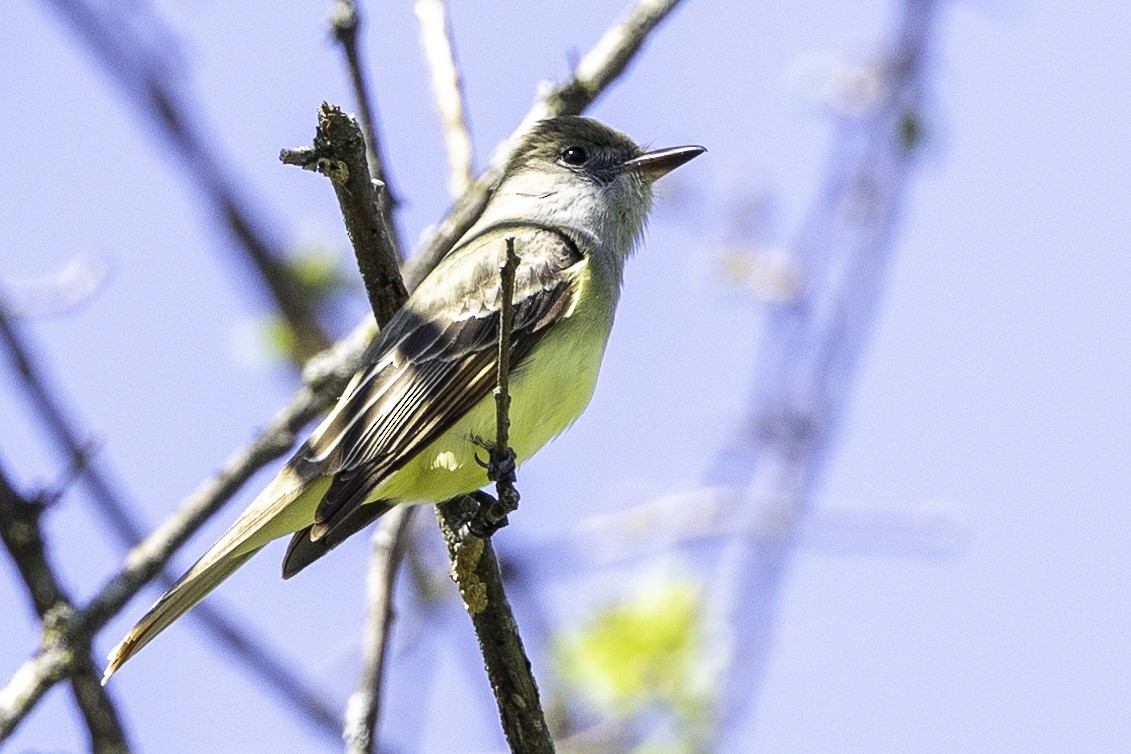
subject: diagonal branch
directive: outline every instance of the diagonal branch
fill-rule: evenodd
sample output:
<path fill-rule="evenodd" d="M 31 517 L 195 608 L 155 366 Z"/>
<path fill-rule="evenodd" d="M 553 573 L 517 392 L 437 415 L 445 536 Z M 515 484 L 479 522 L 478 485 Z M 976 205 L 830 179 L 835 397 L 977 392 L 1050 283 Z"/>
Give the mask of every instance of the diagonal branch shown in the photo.
<path fill-rule="evenodd" d="M 166 56 L 171 34 L 156 19 L 152 9 L 130 5 L 128 18 L 114 10 L 115 4 L 95 4 L 82 0 L 47 0 L 85 44 L 138 111 L 164 136 L 187 174 L 241 250 L 244 258 L 258 273 L 256 279 L 263 283 L 272 301 L 294 334 L 295 358 L 301 364 L 331 344 L 320 324 L 310 298 L 251 209 L 250 192 L 228 164 L 193 114 L 202 112 L 187 92 L 187 86 Z"/>
<path fill-rule="evenodd" d="M 96 510 L 106 521 L 110 532 L 124 548 L 133 547 L 143 538 L 144 528 L 140 520 L 131 512 L 137 508 L 99 457 L 92 457 L 77 420 L 64 404 L 64 400 L 52 386 L 45 367 L 37 358 L 26 336 L 6 312 L 4 301 L 0 299 L 0 340 L 26 394 L 57 450 L 76 472 Z M 252 673 L 265 681 L 268 688 L 307 715 L 313 724 L 327 731 L 336 731 L 337 721 L 330 707 L 294 669 L 287 666 L 278 656 L 216 604 L 206 604 L 194 613 L 194 619 L 224 646 Z M 160 572 L 160 581 L 168 588 L 175 580 L 172 574 Z"/>
<path fill-rule="evenodd" d="M 13 560 L 25 584 L 32 606 L 44 625 L 44 644 L 51 643 L 52 628 L 74 613 L 73 603 L 56 578 L 54 570 L 48 559 L 40 523 L 43 505 L 26 500 L 15 490 L 4 471 L 0 467 L 0 537 Z M 130 748 L 113 701 L 107 691 L 101 687 L 89 644 L 72 647 L 73 658 L 67 673 L 74 698 L 88 729 L 92 751 L 102 754 L 128 754 Z M 0 740 L 6 736 L 6 731 L 0 728 Z M 5 707 L 0 699 L 0 711 Z"/>
<path fill-rule="evenodd" d="M 469 514 L 465 497 L 437 506 L 437 515 L 453 567 L 451 575 L 458 587 L 466 609 L 471 618 L 485 663 L 505 735 L 514 754 L 548 754 L 555 750 L 540 704 L 537 687 L 504 589 L 497 559 L 490 541 L 466 532 L 465 522 Z"/>
<path fill-rule="evenodd" d="M 325 357 L 311 363 L 306 370 L 308 382 L 289 405 L 279 412 L 249 447 L 234 454 L 216 476 L 208 480 L 185 500 L 181 508 L 131 551 L 122 570 L 108 581 L 93 599 L 57 635 L 56 640 L 23 665 L 0 693 L 0 741 L 15 727 L 49 688 L 65 677 L 72 657 L 72 648 L 89 641 L 142 588 L 157 575 L 180 546 L 226 502 L 253 473 L 288 451 L 294 442 L 296 433 L 330 406 L 350 376 L 373 331 L 372 322 L 359 327 L 351 337 L 342 341 Z"/>

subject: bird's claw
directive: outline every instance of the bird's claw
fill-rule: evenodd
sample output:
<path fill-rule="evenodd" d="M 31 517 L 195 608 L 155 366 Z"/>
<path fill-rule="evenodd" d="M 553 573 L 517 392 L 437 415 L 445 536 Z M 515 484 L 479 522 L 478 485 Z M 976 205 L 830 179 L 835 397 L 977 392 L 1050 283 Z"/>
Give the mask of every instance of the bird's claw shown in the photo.
<path fill-rule="evenodd" d="M 490 461 L 483 466 L 487 471 L 488 479 L 493 482 L 505 482 L 513 485 L 517 480 L 516 473 L 516 456 L 512 448 L 506 447 L 504 453 L 499 453 L 493 450 L 490 456 Z"/>
<path fill-rule="evenodd" d="M 471 493 L 471 497 L 480 505 L 468 523 L 468 529 L 470 533 L 479 538 L 488 538 L 509 523 L 507 516 L 509 512 L 506 505 L 482 490 Z"/>

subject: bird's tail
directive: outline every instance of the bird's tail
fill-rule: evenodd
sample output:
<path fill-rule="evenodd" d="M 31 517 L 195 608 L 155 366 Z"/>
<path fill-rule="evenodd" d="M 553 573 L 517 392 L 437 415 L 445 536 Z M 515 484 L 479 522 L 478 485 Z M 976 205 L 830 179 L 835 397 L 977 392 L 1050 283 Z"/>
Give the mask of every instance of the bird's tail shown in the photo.
<path fill-rule="evenodd" d="M 306 483 L 288 466 L 283 469 L 224 534 L 153 606 L 112 651 L 102 681 L 104 685 L 117 669 L 166 628 L 199 602 L 271 540 L 300 529 L 312 521 L 314 508 L 328 486 L 328 479 Z"/>

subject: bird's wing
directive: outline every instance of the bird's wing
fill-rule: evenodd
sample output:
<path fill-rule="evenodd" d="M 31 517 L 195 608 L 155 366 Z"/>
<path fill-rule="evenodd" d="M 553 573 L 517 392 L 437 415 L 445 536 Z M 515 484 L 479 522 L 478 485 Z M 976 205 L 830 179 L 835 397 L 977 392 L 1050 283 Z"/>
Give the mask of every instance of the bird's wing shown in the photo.
<path fill-rule="evenodd" d="M 513 236 L 520 261 L 515 275 L 512 362 L 517 367 L 552 325 L 572 312 L 578 290 L 577 273 L 587 261 L 574 239 L 559 229 L 523 224 L 493 226 L 465 242 L 443 261 L 388 325 L 370 352 L 369 366 L 354 379 L 350 389 L 296 457 L 295 463 L 303 477 L 330 475 L 334 478 L 316 513 L 310 537 L 317 540 L 350 515 L 387 478 L 449 428 L 490 392 L 496 380 L 497 344 L 501 305 L 500 267 L 506 252 L 506 237 Z"/>

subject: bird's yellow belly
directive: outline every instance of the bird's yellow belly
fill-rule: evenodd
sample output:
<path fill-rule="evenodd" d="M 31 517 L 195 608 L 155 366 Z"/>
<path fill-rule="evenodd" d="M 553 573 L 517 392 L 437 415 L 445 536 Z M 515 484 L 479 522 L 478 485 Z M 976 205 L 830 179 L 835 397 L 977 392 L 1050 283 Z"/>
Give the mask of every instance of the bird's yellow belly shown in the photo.
<path fill-rule="evenodd" d="M 608 328 L 599 320 L 571 317 L 556 326 L 512 372 L 510 382 L 510 444 L 520 464 L 573 423 L 587 406 L 593 392 L 607 340 Z M 474 440 L 479 437 L 493 444 L 496 433 L 496 411 L 493 393 L 487 395 L 460 420 L 377 488 L 371 498 L 410 503 L 436 502 L 483 487 L 488 483 L 485 469 L 475 460 L 475 455 L 486 462 L 489 453 Z M 575 328 L 586 328 L 587 332 L 570 331 Z"/>

